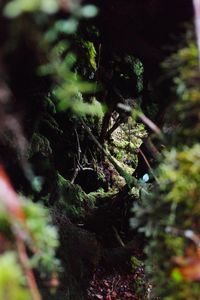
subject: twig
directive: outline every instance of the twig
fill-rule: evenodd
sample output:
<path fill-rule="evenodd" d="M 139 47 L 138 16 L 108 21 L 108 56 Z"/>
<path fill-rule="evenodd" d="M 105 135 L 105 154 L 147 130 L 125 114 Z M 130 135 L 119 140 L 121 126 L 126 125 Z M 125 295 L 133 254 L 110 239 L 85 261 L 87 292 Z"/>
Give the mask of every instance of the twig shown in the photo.
<path fill-rule="evenodd" d="M 152 121 L 146 116 L 142 113 L 138 113 L 138 117 L 140 118 L 142 122 L 146 124 L 149 128 L 157 134 L 160 135 L 161 133 L 161 131 L 156 124 Z"/>
<path fill-rule="evenodd" d="M 113 290 L 115 290 L 116 289 L 118 284 L 119 284 L 121 277 L 120 279 L 120 275 L 118 275 L 118 280 L 117 278 L 116 282 L 114 282 L 113 286 Z"/>
<path fill-rule="evenodd" d="M 80 145 L 79 137 L 76 128 L 75 131 L 77 142 L 77 164 L 75 168 L 74 173 L 72 178 L 71 183 L 75 183 L 74 182 L 77 176 L 80 169 L 79 165 L 80 166 L 81 153 L 82 153 Z M 74 164 L 75 166 L 75 161 Z"/>
<path fill-rule="evenodd" d="M 32 295 L 32 299 L 35 300 L 42 300 L 42 299 L 37 286 L 33 273 L 33 272 L 29 266 L 29 261 L 28 257 L 24 243 L 20 237 L 16 234 L 16 241 L 17 249 L 20 261 L 24 270 L 27 281 L 30 291 Z"/>
<path fill-rule="evenodd" d="M 97 66 L 97 71 L 99 69 L 100 65 L 101 56 L 101 52 L 102 46 L 100 42 L 99 47 L 99 52 Z"/>
<path fill-rule="evenodd" d="M 152 155 L 154 159 L 158 160 L 157 159 L 162 155 L 160 153 L 150 138 L 146 138 L 145 140 L 144 138 L 144 143 L 146 147 Z"/>
<path fill-rule="evenodd" d="M 162 133 L 158 126 L 145 115 L 144 114 L 144 113 L 139 112 L 139 106 L 138 108 L 135 104 L 135 107 L 137 110 L 138 111 L 136 115 L 140 118 L 142 122 L 143 122 L 151 129 L 155 132 L 155 133 L 160 135 Z M 122 96 L 118 90 L 118 89 L 115 88 L 114 90 L 115 92 L 120 98 L 124 103 L 125 100 L 123 96 Z M 132 111 L 132 107 L 130 105 L 126 105 L 125 107 L 124 105 L 124 111 L 126 107 L 126 111 L 130 113 Z M 199 2 L 200 2 L 200 0 L 195 0 Z M 122 106 L 123 108 L 123 105 Z"/>
<path fill-rule="evenodd" d="M 117 231 L 117 230 L 113 225 L 112 228 L 114 232 L 117 239 L 117 240 L 122 247 L 125 247 L 125 245 L 118 232 Z"/>
<path fill-rule="evenodd" d="M 75 131 L 77 142 L 77 148 L 78 152 L 77 150 L 78 154 L 78 160 L 80 163 L 81 155 L 82 151 L 81 150 L 79 138 L 76 128 Z"/>
<path fill-rule="evenodd" d="M 71 180 L 72 185 L 74 183 L 79 171 L 79 168 L 75 168 L 74 172 L 73 177 Z"/>
<path fill-rule="evenodd" d="M 198 51 L 199 65 L 199 69 L 200 67 L 200 0 L 193 0 L 193 3 L 195 15 L 195 25 L 197 40 Z"/>
<path fill-rule="evenodd" d="M 100 67 L 101 55 L 101 43 L 99 44 L 98 55 L 97 66 L 95 72 L 96 73 L 97 73 Z M 94 86 L 93 96 L 95 97 L 96 91 L 97 91 L 98 79 L 97 79 Z"/>
<path fill-rule="evenodd" d="M 141 149 L 139 149 L 139 153 L 141 154 L 143 158 L 151 173 L 157 183 L 159 184 L 159 180 L 158 179 L 154 173 L 152 168 L 148 160 L 145 155 Z"/>
<path fill-rule="evenodd" d="M 32 271 L 29 265 L 29 260 L 26 251 L 25 245 L 23 240 L 24 236 L 21 231 L 19 231 L 15 225 L 17 221 L 24 226 L 27 231 L 25 234 L 28 232 L 25 221 L 26 220 L 20 199 L 18 195 L 13 188 L 9 178 L 3 166 L 0 166 L 0 199 L 7 210 L 7 213 L 12 221 L 12 230 L 15 237 L 19 258 L 25 273 L 27 280 L 28 285 L 32 295 L 32 300 L 42 300 Z"/>

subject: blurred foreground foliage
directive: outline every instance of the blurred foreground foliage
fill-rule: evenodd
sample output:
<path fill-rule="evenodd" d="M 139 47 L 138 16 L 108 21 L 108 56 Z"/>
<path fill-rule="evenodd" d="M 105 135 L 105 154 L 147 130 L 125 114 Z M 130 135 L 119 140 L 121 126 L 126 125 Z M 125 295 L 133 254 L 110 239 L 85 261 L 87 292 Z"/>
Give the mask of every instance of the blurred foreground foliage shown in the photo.
<path fill-rule="evenodd" d="M 153 286 L 152 295 L 152 299 L 180 300 L 187 299 L 199 299 L 200 287 L 198 282 L 200 277 L 199 260 L 199 231 L 200 207 L 199 203 L 200 195 L 200 155 L 199 132 L 200 121 L 199 117 L 200 103 L 198 53 L 196 44 L 191 39 L 191 31 L 187 32 L 190 37 L 186 39 L 186 45 L 181 47 L 179 51 L 171 56 L 162 64 L 168 78 L 172 78 L 173 84 L 171 90 L 171 95 L 177 99 L 170 108 L 171 113 L 167 112 L 167 123 L 172 127 L 169 134 L 165 135 L 165 148 L 162 152 L 162 158 L 156 172 L 159 183 L 153 186 L 147 184 L 145 188 L 148 193 L 141 193 L 140 203 L 136 203 L 133 209 L 135 216 L 132 220 L 132 225 L 145 234 L 148 238 L 148 244 L 145 248 L 145 252 L 147 257 L 146 264 L 146 269 L 152 281 Z"/>
<path fill-rule="evenodd" d="M 133 204 L 133 215 L 130 225 L 139 232 L 139 237 L 145 237 L 146 270 L 152 290 L 148 296 L 152 299 L 174 300 L 199 299 L 200 261 L 200 246 L 199 228 L 200 206 L 198 202 L 200 197 L 200 146 L 199 142 L 200 118 L 200 100 L 198 58 L 198 53 L 192 32 L 188 30 L 186 40 L 178 52 L 171 55 L 162 64 L 164 76 L 161 81 L 167 82 L 172 104 L 166 107 L 163 129 L 163 133 L 149 118 L 156 119 L 160 104 L 151 99 L 153 95 L 151 77 L 147 85 L 145 64 L 140 59 L 133 55 L 106 52 L 102 47 L 102 38 L 97 27 L 88 25 L 84 28 L 85 21 L 98 15 L 98 8 L 92 4 L 81 5 L 79 1 L 29 0 L 5 1 L 1 16 L 6 24 L 8 36 L 3 42 L 2 53 L 8 66 L 8 84 L 23 110 L 28 144 L 26 151 L 13 149 L 12 140 L 8 134 L 8 149 L 16 152 L 5 161 L 5 165 L 20 163 L 26 170 L 26 184 L 22 184 L 15 173 L 17 195 L 6 177 L 1 175 L 0 179 L 7 189 L 2 195 L 0 217 L 0 298 L 11 300 L 40 299 L 35 276 L 43 294 L 45 285 L 48 290 L 46 299 L 84 299 L 86 287 L 92 273 L 98 265 L 103 251 L 98 241 L 109 245 L 107 250 L 119 244 L 123 250 L 129 252 L 128 244 L 132 236 L 128 224 Z M 147 297 L 145 279 L 138 278 L 135 283 L 140 299 Z M 140 260 L 133 256 L 128 258 L 133 268 L 143 266 Z M 143 150 L 144 145 L 150 148 L 153 153 L 149 160 Z M 141 110 L 147 96 L 150 100 L 144 109 L 147 116 Z M 158 145 L 159 151 L 149 138 L 150 132 Z M 9 196 L 16 201 L 13 211 Z M 60 284 L 61 297 L 54 289 Z M 17 158 L 22 151 L 26 161 Z M 38 177 L 31 173 L 30 163 Z M 111 256 L 115 262 L 114 250 Z M 155 160 L 158 165 L 154 171 Z M 56 292 L 50 295 L 49 290 Z M 116 255 L 120 263 L 120 255 Z"/>
<path fill-rule="evenodd" d="M 7 67 L 2 72 L 11 93 L 24 117 L 25 130 L 28 140 L 23 149 L 17 147 L 10 136 L 6 136 L 7 132 L 3 132 L 8 142 L 7 147 L 13 154 L 2 155 L 2 163 L 7 165 L 16 188 L 21 197 L 15 196 L 23 217 L 22 221 L 18 220 L 17 211 L 11 214 L 9 210 L 1 208 L 0 228 L 3 242 L 2 249 L 0 277 L 2 281 L 0 288 L 0 295 L 8 300 L 41 299 L 40 293 L 46 298 L 84 299 L 92 271 L 98 264 L 100 248 L 94 235 L 81 228 L 83 222 L 90 222 L 97 209 L 96 202 L 110 204 L 106 199 L 112 199 L 128 182 L 132 183 L 132 175 L 137 165 L 137 153 L 143 138 L 147 135 L 144 125 L 131 119 L 131 106 L 128 111 L 117 107 L 117 102 L 125 102 L 118 94 L 113 112 L 109 106 L 116 91 L 124 98 L 140 95 L 143 90 L 143 63 L 133 56 L 122 57 L 118 54 L 100 64 L 104 56 L 101 52 L 101 45 L 98 28 L 80 25 L 99 14 L 97 7 L 90 4 L 81 5 L 80 1 L 28 0 L 13 0 L 2 3 L 1 20 L 6 29 L 6 38 L 2 32 L 2 59 Z M 113 143 L 100 141 L 107 112 L 111 117 L 110 123 L 104 127 Z M 24 140 L 23 135 L 17 134 L 12 125 L 10 131 L 17 140 Z M 4 192 L 2 199 L 3 203 L 10 203 Z M 113 236 L 113 226 L 108 226 L 109 234 Z M 105 220 L 114 224 L 116 217 Z M 6 188 L 14 194 L 14 190 L 10 185 Z M 15 173 L 20 171 L 24 173 L 22 178 Z M 125 207 L 131 204 L 125 203 L 123 211 L 130 212 Z M 9 272 L 5 272 L 5 265 L 9 268 Z M 13 165 L 20 169 L 13 171 Z M 59 285 L 58 294 L 54 289 Z M 110 94 L 111 99 L 107 98 L 106 93 Z M 10 294 L 6 291 L 12 286 Z M 33 168 L 37 176 L 33 175 Z"/>
<path fill-rule="evenodd" d="M 1 193 L 0 230 L 1 245 L 0 272 L 0 294 L 3 300 L 6 298 L 10 300 L 19 299 L 31 299 L 33 295 L 38 293 L 36 286 L 35 286 L 33 274 L 31 268 L 37 269 L 39 272 L 41 277 L 46 278 L 58 272 L 60 268 L 59 262 L 56 258 L 56 251 L 59 244 L 57 230 L 52 224 L 52 221 L 47 210 L 41 204 L 37 204 L 28 199 L 22 199 L 15 193 L 2 169 L 1 172 L 0 178 L 1 186 Z"/>
<path fill-rule="evenodd" d="M 2 52 L 5 57 L 15 57 L 19 50 L 23 52 L 21 44 L 25 43 L 29 48 L 31 43 L 33 53 L 37 58 L 34 66 L 27 58 L 27 66 L 32 68 L 31 72 L 37 77 L 51 78 L 51 82 L 46 91 L 40 91 L 40 86 L 31 91 L 40 101 L 39 106 L 53 114 L 67 109 L 77 116 L 93 115 L 102 117 L 103 111 L 101 104 L 94 98 L 89 101 L 83 100 L 83 94 L 92 92 L 96 87 L 96 82 L 88 82 L 81 77 L 76 70 L 77 66 L 77 57 L 70 49 L 71 37 L 76 33 L 80 18 L 91 18 L 97 15 L 97 8 L 93 5 L 80 6 L 78 1 L 71 1 L 64 3 L 52 0 L 41 0 L 35 1 L 23 0 L 4 1 L 2 5 L 1 17 L 4 21 L 8 35 L 2 47 Z M 58 231 L 53 222 L 50 214 L 50 210 L 41 203 L 34 203 L 32 197 L 18 196 L 8 181 L 7 175 L 2 172 L 0 180 L 3 184 L 1 188 L 7 190 L 1 193 L 0 214 L 0 237 L 1 241 L 0 250 L 1 254 L 0 261 L 0 298 L 9 300 L 42 299 L 34 277 L 33 270 L 42 281 L 41 285 L 46 283 L 50 290 L 57 286 L 58 278 L 62 269 L 57 254 L 59 243 Z M 28 154 L 30 158 L 36 154 L 41 153 L 46 157 L 53 153 L 48 139 L 35 131 Z M 88 42 L 88 59 L 95 68 L 95 50 L 93 44 Z M 54 119 L 48 114 L 48 125 L 56 132 L 60 132 Z M 71 18 L 58 18 L 58 12 L 70 12 Z M 38 187 L 35 192 L 41 191 L 42 181 L 38 176 Z M 69 209 L 71 215 L 75 214 L 76 208 L 72 204 Z M 18 219 L 18 208 L 23 218 Z M 36 180 L 30 173 L 29 180 Z M 25 65 L 25 80 L 28 72 Z M 34 107 L 35 103 L 29 102 L 30 107 Z M 16 87 L 20 92 L 20 81 Z M 37 117 L 33 126 L 37 128 Z M 24 89 L 31 89 L 25 83 Z M 14 79 L 8 78 L 8 84 Z M 76 203 L 80 207 L 81 200 Z"/>

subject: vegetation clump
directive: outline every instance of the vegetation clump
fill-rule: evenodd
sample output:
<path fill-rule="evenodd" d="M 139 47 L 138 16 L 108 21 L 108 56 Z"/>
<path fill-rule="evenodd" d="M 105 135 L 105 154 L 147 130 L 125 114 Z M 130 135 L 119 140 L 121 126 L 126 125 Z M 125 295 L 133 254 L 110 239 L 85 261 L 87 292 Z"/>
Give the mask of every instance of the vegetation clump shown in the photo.
<path fill-rule="evenodd" d="M 198 278 L 198 270 L 191 266 L 199 261 L 199 229 L 199 188 L 200 184 L 199 171 L 199 156 L 200 146 L 198 142 L 196 129 L 199 127 L 198 108 L 199 104 L 198 89 L 196 82 L 199 78 L 197 54 L 197 49 L 191 41 L 186 47 L 181 49 L 177 54 L 173 54 L 164 64 L 164 68 L 171 69 L 176 63 L 176 69 L 169 73 L 174 82 L 172 93 L 176 92 L 176 97 L 180 98 L 175 104 L 176 122 L 176 126 L 170 136 L 166 138 L 167 146 L 162 152 L 162 160 L 156 172 L 158 177 L 158 186 L 150 189 L 150 194 L 144 194 L 141 199 L 141 203 L 134 206 L 135 217 L 132 221 L 133 226 L 138 227 L 149 239 L 149 244 L 145 247 L 145 252 L 147 256 L 146 267 L 154 286 L 152 298 L 157 297 L 164 299 L 197 299 L 199 294 L 199 286 L 196 281 Z M 168 116 L 168 121 L 174 122 Z"/>
<path fill-rule="evenodd" d="M 6 0 L 1 3 L 0 24 L 0 39 L 2 46 L 0 52 L 0 243 L 0 298 L 11 300 L 32 300 L 133 299 L 194 300 L 199 298 L 200 262 L 199 239 L 200 195 L 200 145 L 199 141 L 200 123 L 200 100 L 198 52 L 193 31 L 190 26 L 193 13 L 192 1 L 182 0 L 183 6 L 176 0 L 172 3 L 164 0 L 126 1 L 121 0 L 90 4 L 86 1 L 24 0 Z M 186 21 L 190 24 L 184 27 L 179 25 Z"/>

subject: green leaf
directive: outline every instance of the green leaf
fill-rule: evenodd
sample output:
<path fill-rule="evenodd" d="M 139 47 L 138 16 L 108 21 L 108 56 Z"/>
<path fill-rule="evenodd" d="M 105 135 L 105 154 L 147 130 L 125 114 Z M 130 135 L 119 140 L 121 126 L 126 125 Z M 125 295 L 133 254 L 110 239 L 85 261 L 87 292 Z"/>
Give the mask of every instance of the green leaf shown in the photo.
<path fill-rule="evenodd" d="M 182 274 L 180 272 L 178 268 L 175 268 L 172 272 L 171 276 L 174 281 L 178 282 L 182 282 L 183 280 Z"/>
<path fill-rule="evenodd" d="M 53 14 L 57 12 L 59 7 L 58 5 L 58 1 L 54 0 L 41 0 L 41 4 L 40 6 L 42 11 L 48 14 Z"/>
<path fill-rule="evenodd" d="M 95 17 L 98 13 L 98 8 L 96 6 L 92 5 L 86 5 L 82 7 L 80 11 L 81 16 L 85 18 L 91 18 Z"/>
<path fill-rule="evenodd" d="M 76 32 L 78 25 L 78 21 L 76 19 L 72 18 L 71 18 L 67 20 L 61 20 L 57 22 L 55 28 L 56 26 L 57 31 L 62 32 L 60 33 L 73 34 Z"/>
<path fill-rule="evenodd" d="M 33 0 L 35 1 L 29 0 L 14 0 L 7 3 L 7 4 L 4 9 L 4 15 L 10 18 L 15 18 L 24 13 L 30 13 L 34 12 L 38 10 L 43 12 L 47 14 L 53 14 L 57 12 L 59 7 L 58 4 L 59 3 L 55 0 Z"/>

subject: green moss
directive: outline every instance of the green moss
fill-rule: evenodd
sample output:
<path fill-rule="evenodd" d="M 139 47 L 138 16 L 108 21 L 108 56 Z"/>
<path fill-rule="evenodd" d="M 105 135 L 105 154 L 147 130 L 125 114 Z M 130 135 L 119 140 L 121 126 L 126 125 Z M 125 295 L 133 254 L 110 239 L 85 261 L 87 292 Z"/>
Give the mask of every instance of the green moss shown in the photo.
<path fill-rule="evenodd" d="M 145 184 L 143 188 L 147 193 L 141 193 L 140 201 L 134 205 L 134 214 L 133 223 L 134 227 L 143 232 L 149 239 L 148 245 L 144 248 L 147 256 L 146 265 L 146 270 L 151 280 L 154 287 L 152 297 L 156 299 L 172 300 L 199 299 L 200 287 L 196 282 L 187 280 L 183 275 L 180 279 L 179 266 L 175 264 L 174 257 L 181 258 L 187 256 L 189 260 L 193 255 L 188 253 L 191 246 L 195 248 L 194 243 L 188 237 L 185 232 L 188 230 L 195 235 L 199 236 L 200 220 L 200 207 L 199 203 L 200 195 L 200 149 L 199 138 L 200 120 L 199 116 L 200 100 L 199 77 L 198 65 L 197 48 L 193 41 L 190 41 L 188 45 L 173 55 L 165 62 L 164 66 L 168 71 L 167 75 L 174 83 L 171 89 L 172 97 L 179 99 L 174 105 L 168 116 L 169 123 L 173 124 L 174 120 L 179 124 L 166 139 L 166 148 L 162 153 L 162 160 L 156 172 L 158 178 L 159 186 L 153 185 L 150 192 Z"/>
<path fill-rule="evenodd" d="M 22 199 L 23 207 L 26 218 L 26 226 L 29 231 L 31 235 L 31 238 L 27 238 L 27 242 L 28 246 L 32 249 L 38 249 L 32 256 L 30 260 L 30 265 L 35 268 L 37 268 L 40 272 L 40 274 L 45 275 L 58 271 L 59 267 L 59 262 L 56 258 L 56 252 L 59 245 L 58 234 L 56 228 L 52 225 L 52 221 L 49 214 L 48 210 L 42 205 L 38 203 L 34 203 L 27 199 Z"/>
<path fill-rule="evenodd" d="M 159 170 L 160 175 L 161 189 L 169 191 L 166 197 L 166 201 L 181 202 L 188 203 L 189 208 L 190 207 L 198 203 L 198 199 L 200 198 L 200 188 L 199 190 L 200 182 L 200 144 L 196 144 L 191 148 L 185 146 L 180 152 L 174 148 L 167 152 L 165 152 L 165 160 L 161 165 Z M 190 199 L 190 201 L 187 200 Z"/>
<path fill-rule="evenodd" d="M 65 212 L 66 216 L 67 216 L 72 219 L 79 219 L 84 218 L 90 209 L 94 208 L 95 204 L 95 197 L 93 194 L 89 195 L 86 194 L 79 185 L 73 184 L 69 181 L 59 174 L 58 174 L 57 178 L 58 182 L 58 186 L 57 187 L 59 195 L 59 199 L 55 205 L 57 206 Z"/>
<path fill-rule="evenodd" d="M 93 70 L 96 71 L 97 67 L 96 58 L 97 55 L 95 47 L 93 43 L 94 42 L 88 41 L 84 41 L 83 44 L 84 50 L 85 48 L 87 58 L 90 65 Z"/>
<path fill-rule="evenodd" d="M 0 260 L 0 299 L 15 300 L 30 300 L 31 298 L 30 292 L 25 286 L 26 281 L 21 268 L 17 261 L 16 253 L 12 252 L 6 252 L 5 254 L 1 255 Z"/>
<path fill-rule="evenodd" d="M 136 58 L 132 56 L 127 56 L 126 59 L 126 61 L 130 63 L 132 67 L 133 71 L 137 77 L 137 81 L 136 86 L 138 93 L 142 92 L 142 91 L 144 87 L 143 77 L 144 73 L 144 68 L 143 64 L 140 59 Z"/>
<path fill-rule="evenodd" d="M 29 153 L 29 157 L 33 157 L 32 156 L 37 153 L 41 153 L 43 155 L 47 157 L 52 154 L 52 151 L 49 140 L 44 136 L 38 133 L 34 133 L 31 140 L 30 148 Z"/>

